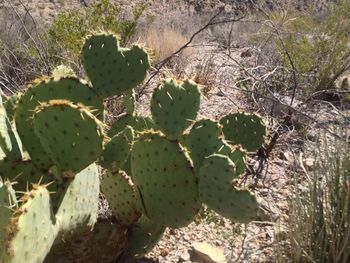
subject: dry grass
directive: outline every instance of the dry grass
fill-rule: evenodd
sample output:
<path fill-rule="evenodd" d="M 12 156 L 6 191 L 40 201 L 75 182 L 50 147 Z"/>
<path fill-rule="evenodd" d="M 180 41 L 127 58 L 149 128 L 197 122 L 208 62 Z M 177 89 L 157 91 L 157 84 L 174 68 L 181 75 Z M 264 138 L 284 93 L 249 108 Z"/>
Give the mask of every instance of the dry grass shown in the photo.
<path fill-rule="evenodd" d="M 141 35 L 141 42 L 144 42 L 147 48 L 150 48 L 152 51 L 152 56 L 155 63 L 157 63 L 163 60 L 171 55 L 181 47 L 188 42 L 188 38 L 180 32 L 173 28 L 167 28 L 163 29 L 151 28 Z M 185 48 L 178 57 L 186 62 L 192 53 L 192 48 Z"/>

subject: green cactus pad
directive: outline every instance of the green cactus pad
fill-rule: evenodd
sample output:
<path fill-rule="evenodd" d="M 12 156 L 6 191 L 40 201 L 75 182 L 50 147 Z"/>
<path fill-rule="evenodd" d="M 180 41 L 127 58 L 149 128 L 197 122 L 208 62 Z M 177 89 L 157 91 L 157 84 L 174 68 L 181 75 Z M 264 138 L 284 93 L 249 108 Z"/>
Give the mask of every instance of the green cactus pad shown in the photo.
<path fill-rule="evenodd" d="M 7 230 L 10 223 L 11 218 L 12 214 L 12 210 L 15 210 L 17 207 L 17 203 L 15 195 L 10 183 L 8 182 L 3 183 L 0 178 L 0 260 L 4 258 L 6 254 L 7 244 L 6 239 L 7 241 Z"/>
<path fill-rule="evenodd" d="M 220 125 L 216 122 L 212 120 L 208 119 L 204 119 L 196 122 L 193 126 L 190 131 L 190 133 L 185 135 L 180 138 L 180 142 L 189 150 L 191 158 L 193 161 L 196 171 L 199 170 L 203 160 L 208 156 L 220 150 L 222 142 L 220 138 L 221 133 L 221 129 Z"/>
<path fill-rule="evenodd" d="M 246 169 L 246 162 L 247 164 L 246 157 L 246 153 L 244 149 L 238 145 L 234 146 L 230 146 L 230 145 L 223 141 L 222 146 L 217 152 L 219 154 L 225 155 L 229 157 L 234 163 L 236 168 L 236 176 L 241 175 Z"/>
<path fill-rule="evenodd" d="M 133 116 L 135 115 L 136 102 L 136 98 L 135 91 L 134 89 L 129 89 L 123 93 L 123 101 L 125 109 L 127 114 Z"/>
<path fill-rule="evenodd" d="M 9 118 L 10 122 L 12 122 L 14 117 L 15 111 L 16 106 L 20 96 L 21 96 L 21 93 L 15 93 L 11 96 L 5 101 L 3 103 L 7 113 L 7 117 Z"/>
<path fill-rule="evenodd" d="M 232 144 L 238 145 L 239 144 L 245 149 L 250 152 L 254 152 L 261 147 L 264 141 L 267 132 L 265 124 L 263 122 L 261 117 L 255 114 L 249 114 L 241 112 L 230 114 L 225 116 L 220 120 L 220 124 L 223 125 L 223 132 L 226 139 Z"/>
<path fill-rule="evenodd" d="M 138 220 L 142 213 L 141 202 L 139 195 L 132 182 L 130 177 L 123 171 L 113 172 L 108 171 L 101 177 L 101 190 L 105 196 L 108 202 L 109 206 L 112 211 L 113 215 L 117 218 L 121 225 L 130 226 Z"/>
<path fill-rule="evenodd" d="M 119 169 L 123 166 L 127 159 L 130 153 L 134 137 L 133 133 L 133 129 L 128 125 L 124 130 L 113 137 L 109 142 L 105 144 L 105 147 L 100 157 L 100 165 L 106 169 L 111 169 L 115 171 Z"/>
<path fill-rule="evenodd" d="M 73 176 L 93 162 L 98 159 L 102 151 L 104 137 L 102 123 L 97 120 L 94 115 L 91 114 L 87 108 L 82 105 L 75 105 L 65 100 L 52 100 L 47 103 L 44 103 L 36 108 L 34 116 L 34 122 L 35 132 L 40 141 L 42 146 L 54 162 L 61 170 L 64 176 L 70 177 Z"/>
<path fill-rule="evenodd" d="M 143 215 L 135 225 L 130 231 L 128 238 L 128 249 L 131 253 L 133 255 L 137 257 L 141 257 L 151 251 L 154 246 L 155 246 L 162 236 L 166 228 L 162 226 L 157 223 L 152 221 Z"/>
<path fill-rule="evenodd" d="M 116 95 L 120 95 L 127 90 L 135 87 L 143 81 L 150 66 L 147 53 L 143 49 L 138 46 L 134 46 L 130 49 L 126 48 L 121 48 L 116 37 L 110 34 L 108 35 L 102 34 L 91 36 L 86 40 L 82 50 L 82 59 L 85 70 L 97 93 L 104 98 Z"/>
<path fill-rule="evenodd" d="M 19 100 L 15 115 L 15 120 L 17 129 L 22 141 L 32 160 L 39 166 L 43 168 L 49 168 L 53 163 L 49 156 L 42 147 L 39 139 L 35 134 L 32 116 L 35 109 L 40 103 L 55 99 L 66 99 L 71 101 L 76 104 L 80 103 L 90 107 L 90 109 L 101 121 L 103 118 L 103 104 L 102 99 L 97 96 L 92 89 L 78 80 L 73 78 L 66 78 L 64 79 L 56 80 L 52 79 L 42 82 L 32 88 L 28 88 L 24 94 Z"/>
<path fill-rule="evenodd" d="M 34 166 L 33 162 L 29 160 L 23 161 L 16 161 L 0 160 L 0 177 L 8 179 L 13 183 L 13 187 L 16 191 L 23 192 L 28 191 L 32 189 L 32 184 L 36 184 L 41 183 L 45 184 L 53 181 L 54 177 L 48 173 L 39 170 Z"/>
<path fill-rule="evenodd" d="M 99 181 L 99 173 L 96 164 L 92 164 L 86 168 L 75 176 L 74 179 L 67 178 L 63 178 L 64 181 L 60 184 L 57 184 L 57 188 L 52 196 L 53 211 L 56 212 L 56 219 L 60 227 L 59 231 L 66 234 L 72 232 L 80 227 L 87 227 L 91 228 L 97 220 L 98 200 L 100 184 Z"/>
<path fill-rule="evenodd" d="M 174 79 L 166 79 L 154 90 L 151 102 L 151 110 L 152 116 L 155 122 L 166 136 L 169 139 L 173 140 L 178 138 L 184 131 L 188 127 L 195 121 L 200 103 L 200 93 L 197 86 L 193 81 L 187 80 L 179 84 Z"/>
<path fill-rule="evenodd" d="M 8 159 L 16 161 L 17 160 L 21 160 L 22 158 L 22 145 L 17 133 L 13 126 L 8 118 L 8 115 L 3 103 L 2 102 L 2 98 L 0 95 L 0 160 L 5 159 L 5 157 Z"/>
<path fill-rule="evenodd" d="M 125 115 L 119 119 L 113 124 L 108 132 L 108 137 L 112 137 L 124 130 L 127 126 L 131 126 L 134 130 L 135 131 L 139 132 L 141 131 L 153 129 L 157 129 L 157 126 L 156 126 L 151 118 L 147 117 L 139 116 Z"/>
<path fill-rule="evenodd" d="M 230 184 L 235 176 L 235 165 L 227 156 L 216 154 L 210 156 L 204 161 L 199 173 L 199 192 L 201 200 L 205 203 L 212 209 L 221 215 L 235 222 L 243 223 L 247 223 L 253 220 L 257 214 L 257 203 L 255 197 L 247 190 L 238 189 Z"/>
<path fill-rule="evenodd" d="M 168 140 L 157 133 L 148 132 L 142 134 L 134 144 L 131 156 L 132 177 L 140 192 L 146 214 L 151 220 L 163 225 L 171 227 L 181 227 L 190 223 L 199 210 L 201 204 L 198 199 L 196 178 L 194 174 L 194 170 L 190 160 L 186 153 L 177 142 Z"/>
<path fill-rule="evenodd" d="M 7 248 L 7 258 L 3 262 L 15 263 L 19 262 L 38 263 L 42 262 L 49 251 L 57 235 L 57 228 L 54 224 L 54 218 L 51 211 L 50 204 L 50 195 L 47 189 L 41 186 L 37 186 L 37 188 L 25 194 L 22 198 L 23 205 L 16 211 L 15 210 L 13 216 L 11 219 L 11 225 L 8 229 Z"/>

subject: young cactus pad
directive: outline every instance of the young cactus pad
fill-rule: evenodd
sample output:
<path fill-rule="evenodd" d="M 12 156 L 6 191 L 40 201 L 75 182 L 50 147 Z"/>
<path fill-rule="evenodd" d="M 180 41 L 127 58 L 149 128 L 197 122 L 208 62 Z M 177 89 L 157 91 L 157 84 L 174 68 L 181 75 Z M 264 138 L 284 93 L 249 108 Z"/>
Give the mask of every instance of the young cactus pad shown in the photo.
<path fill-rule="evenodd" d="M 126 113 L 133 116 L 135 115 L 136 101 L 136 97 L 135 90 L 133 89 L 129 89 L 123 93 L 123 102 L 125 109 Z"/>
<path fill-rule="evenodd" d="M 157 129 L 157 126 L 156 126 L 151 118 L 147 117 L 140 116 L 124 115 L 124 116 L 117 120 L 112 126 L 108 132 L 108 137 L 112 137 L 124 130 L 127 126 L 131 126 L 132 127 L 134 131 L 140 132 L 145 130 L 156 129 Z"/>
<path fill-rule="evenodd" d="M 222 141 L 219 137 L 221 136 L 221 129 L 220 125 L 216 122 L 212 120 L 208 119 L 204 119 L 196 122 L 193 126 L 190 131 L 190 133 L 180 137 L 180 142 L 189 150 L 191 158 L 193 161 L 196 171 L 199 170 L 203 160 L 208 156 L 216 152 L 220 149 L 222 145 Z"/>
<path fill-rule="evenodd" d="M 201 204 L 198 200 L 198 196 L 196 180 L 191 162 L 187 155 L 178 143 L 174 141 L 170 141 L 157 133 L 143 133 L 134 144 L 131 156 L 133 179 L 135 184 L 140 190 L 141 197 L 145 208 L 146 215 L 154 222 L 171 227 L 181 227 L 190 223 L 198 212 Z"/>
<path fill-rule="evenodd" d="M 15 120 L 17 129 L 21 139 L 32 160 L 39 166 L 42 168 L 49 168 L 53 163 L 46 151 L 42 147 L 39 138 L 35 134 L 32 115 L 35 109 L 40 103 L 47 102 L 54 99 L 66 99 L 76 104 L 80 103 L 90 107 L 92 111 L 99 119 L 103 119 L 103 106 L 102 99 L 99 98 L 90 87 L 86 86 L 77 79 L 71 78 L 66 78 L 57 80 L 51 79 L 44 81 L 33 87 L 28 88 L 24 94 L 19 100 L 15 114 Z"/>
<path fill-rule="evenodd" d="M 115 171 L 121 168 L 127 160 L 131 150 L 133 142 L 134 137 L 133 130 L 129 125 L 123 131 L 114 136 L 109 142 L 105 144 L 105 147 L 100 157 L 100 165 L 106 169 L 111 169 Z"/>
<path fill-rule="evenodd" d="M 130 226 L 138 220 L 141 215 L 143 209 L 139 195 L 130 178 L 126 173 L 122 171 L 114 172 L 107 171 L 101 178 L 101 190 L 105 196 L 112 211 L 113 215 L 117 218 L 121 225 Z"/>
<path fill-rule="evenodd" d="M 90 36 L 85 43 L 82 50 L 82 59 L 86 72 L 94 87 L 94 88 L 99 95 L 104 98 L 116 95 L 120 95 L 127 90 L 135 87 L 143 81 L 150 66 L 147 53 L 143 49 L 138 46 L 134 46 L 130 49 L 120 47 L 117 38 L 113 35 L 102 34 Z"/>
<path fill-rule="evenodd" d="M 239 144 L 245 149 L 250 152 L 254 152 L 261 147 L 264 141 L 267 132 L 266 127 L 262 120 L 258 115 L 254 114 L 249 114 L 241 112 L 231 114 L 227 115 L 220 120 L 220 124 L 223 125 L 223 132 L 227 140 L 231 143 L 236 145 Z"/>
<path fill-rule="evenodd" d="M 42 146 L 66 177 L 70 177 L 83 169 L 93 162 L 98 159 L 102 151 L 104 137 L 102 123 L 93 116 L 87 108 L 82 105 L 75 105 L 65 100 L 52 100 L 47 103 L 42 104 L 35 109 L 34 118 L 35 133 L 40 140 Z"/>
<path fill-rule="evenodd" d="M 236 189 L 231 183 L 231 182 L 235 175 L 235 165 L 227 156 L 216 154 L 210 156 L 204 161 L 199 173 L 199 192 L 201 200 L 208 205 L 208 207 L 212 209 L 221 215 L 235 222 L 248 223 L 256 217 L 257 211 L 257 203 L 253 195 L 247 190 Z"/>
<path fill-rule="evenodd" d="M 195 121 L 200 103 L 200 93 L 198 89 L 197 84 L 190 80 L 187 80 L 179 84 L 172 79 L 165 80 L 154 90 L 151 101 L 151 110 L 152 116 L 155 122 L 168 139 L 174 140 L 178 138 L 184 131 L 188 127 Z"/>

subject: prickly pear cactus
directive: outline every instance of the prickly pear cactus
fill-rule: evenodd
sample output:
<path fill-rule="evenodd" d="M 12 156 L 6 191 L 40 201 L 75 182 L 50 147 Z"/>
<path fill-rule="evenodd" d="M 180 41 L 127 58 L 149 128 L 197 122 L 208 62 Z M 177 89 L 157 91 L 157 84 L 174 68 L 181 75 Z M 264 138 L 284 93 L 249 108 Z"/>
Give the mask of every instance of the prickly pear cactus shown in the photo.
<path fill-rule="evenodd" d="M 169 141 L 163 136 L 158 133 L 149 132 L 141 134 L 134 144 L 131 155 L 132 177 L 136 185 L 140 190 L 141 197 L 144 204 L 145 214 L 153 221 L 165 226 L 174 227 L 181 227 L 186 225 L 191 222 L 198 211 L 201 203 L 198 199 L 196 180 L 193 167 L 186 151 L 176 142 Z"/>
<path fill-rule="evenodd" d="M 32 184 L 36 184 L 41 183 L 45 184 L 51 182 L 56 179 L 51 173 L 42 171 L 36 168 L 31 160 L 9 161 L 11 160 L 0 160 L 0 177 L 6 179 L 10 180 L 13 184 L 17 192 L 18 191 L 25 192 L 31 189 Z"/>
<path fill-rule="evenodd" d="M 7 252 L 8 246 L 9 244 L 7 243 L 8 227 L 10 224 L 11 219 L 12 215 L 12 210 L 18 208 L 17 203 L 17 201 L 14 192 L 10 183 L 8 182 L 2 182 L 0 179 L 0 260 L 5 258 L 6 255 L 6 258 L 8 253 Z"/>
<path fill-rule="evenodd" d="M 200 99 L 200 94 L 197 86 L 193 81 L 187 80 L 179 84 L 176 80 L 170 79 L 166 79 L 154 90 L 151 102 L 151 110 L 152 116 L 155 122 L 168 139 L 177 139 L 184 131 L 188 127 L 195 121 L 199 109 Z"/>
<path fill-rule="evenodd" d="M 75 105 L 69 101 L 65 100 L 51 100 L 47 103 L 44 103 L 38 106 L 35 110 L 33 118 L 35 133 L 40 140 L 41 145 L 46 152 L 65 176 L 72 177 L 90 164 L 98 159 L 102 151 L 104 138 L 103 125 L 84 105 Z"/>
<path fill-rule="evenodd" d="M 113 214 L 117 219 L 121 225 L 125 226 L 129 226 L 137 221 L 143 212 L 144 212 L 142 206 L 138 191 L 134 185 L 131 179 L 124 171 L 112 172 L 107 171 L 102 177 L 101 182 L 101 190 L 107 199 Z"/>
<path fill-rule="evenodd" d="M 208 156 L 220 150 L 222 146 L 222 142 L 220 138 L 222 132 L 221 127 L 218 123 L 212 120 L 208 119 L 204 119 L 195 123 L 192 127 L 189 133 L 185 135 L 180 138 L 181 143 L 189 150 L 192 159 L 196 170 L 199 170 L 204 159 Z"/>
<path fill-rule="evenodd" d="M 235 186 L 231 185 L 236 173 L 235 172 L 235 164 L 227 156 L 216 154 L 210 156 L 204 161 L 199 174 L 199 192 L 201 200 L 208 205 L 208 207 L 219 213 L 219 214 L 232 220 L 235 222 L 246 223 L 250 222 L 256 217 L 257 211 L 257 204 L 255 198 L 248 190 L 242 189 L 237 189 Z"/>
<path fill-rule="evenodd" d="M 115 171 L 122 168 L 122 167 L 127 160 L 130 154 L 133 142 L 134 136 L 133 129 L 128 125 L 123 131 L 117 134 L 107 143 L 106 143 L 103 151 L 100 157 L 100 165 L 106 169 L 109 169 Z"/>
<path fill-rule="evenodd" d="M 223 126 L 223 132 L 226 139 L 230 141 L 231 144 L 240 145 L 249 152 L 253 152 L 259 149 L 263 143 L 267 132 L 264 124 L 259 116 L 255 114 L 249 114 L 241 112 L 230 114 L 223 117 L 220 122 Z"/>
<path fill-rule="evenodd" d="M 246 189 L 240 189 L 232 182 L 246 169 L 246 151 L 255 151 L 263 143 L 266 129 L 260 117 L 243 113 L 231 114 L 222 118 L 219 123 L 210 119 L 196 120 L 200 104 L 200 93 L 196 84 L 190 80 L 180 82 L 170 79 L 162 81 L 154 91 L 151 101 L 152 118 L 139 115 L 135 110 L 135 87 L 145 79 L 149 65 L 147 53 L 137 45 L 130 49 L 120 47 L 116 38 L 109 33 L 88 37 L 82 51 L 82 60 L 91 84 L 77 79 L 72 71 L 64 67 L 58 67 L 50 76 L 34 82 L 20 97 L 12 102 L 2 94 L 10 110 L 0 100 L 0 262 L 30 262 L 98 263 L 109 263 L 128 250 L 138 257 L 150 251 L 162 235 L 166 227 L 181 227 L 191 223 L 203 203 L 222 215 L 236 222 L 248 223 L 256 216 L 257 206 L 254 196 Z M 106 137 L 107 125 L 103 124 L 103 99 L 115 95 L 123 95 L 126 114 L 111 125 Z M 98 205 L 100 188 L 108 201 L 113 214 L 104 219 L 99 218 Z M 14 111 L 14 124 L 11 120 Z"/>
<path fill-rule="evenodd" d="M 40 263 L 43 261 L 50 249 L 56 237 L 59 228 L 55 225 L 55 221 L 50 208 L 50 195 L 47 189 L 43 186 L 36 186 L 33 190 L 23 195 L 21 199 L 22 204 L 20 208 L 16 209 L 12 214 L 10 221 L 11 223 L 7 226 L 6 241 L 5 247 L 0 247 L 3 251 L 3 256 L 0 261 L 3 262 L 15 263 L 19 262 Z"/>
<path fill-rule="evenodd" d="M 94 35 L 87 38 L 82 50 L 82 59 L 85 70 L 97 93 L 104 98 L 116 95 L 120 95 L 124 92 L 135 87 L 143 81 L 150 66 L 147 53 L 140 46 L 134 46 L 130 49 L 126 48 L 121 48 L 116 37 L 110 34 L 102 34 L 98 35 Z"/>
<path fill-rule="evenodd" d="M 131 253 L 137 257 L 141 257 L 150 252 L 160 239 L 165 231 L 166 227 L 162 226 L 157 223 L 152 221 L 148 218 L 146 216 L 142 216 L 139 220 L 131 230 L 128 236 L 128 249 Z"/>
<path fill-rule="evenodd" d="M 142 131 L 146 130 L 157 129 L 157 127 L 151 118 L 143 116 L 139 116 L 125 115 L 119 119 L 113 124 L 108 132 L 108 137 L 112 137 L 124 130 L 127 126 L 128 126 L 132 127 L 134 131 Z"/>
<path fill-rule="evenodd" d="M 6 157 L 7 159 L 16 160 L 21 160 L 22 158 L 23 153 L 21 141 L 19 139 L 18 135 L 16 131 L 11 123 L 6 110 L 5 105 L 2 101 L 2 96 L 0 96 L 0 160 L 4 159 Z"/>
<path fill-rule="evenodd" d="M 134 116 L 135 112 L 136 104 L 136 96 L 134 88 L 129 90 L 125 91 L 123 95 L 123 101 L 125 108 L 126 113 L 129 115 L 130 115 Z"/>
<path fill-rule="evenodd" d="M 33 162 L 41 168 L 48 169 L 53 165 L 53 162 L 48 154 L 42 147 L 40 140 L 34 129 L 33 118 L 33 113 L 40 103 L 47 102 L 51 100 L 68 100 L 75 104 L 81 104 L 91 108 L 90 109 L 94 115 L 103 120 L 103 108 L 102 99 L 99 98 L 92 89 L 77 79 L 71 78 L 65 78 L 61 79 L 51 79 L 45 80 L 34 86 L 33 87 L 29 86 L 25 93 L 19 99 L 15 114 L 15 120 L 17 129 L 24 146 L 28 152 Z"/>

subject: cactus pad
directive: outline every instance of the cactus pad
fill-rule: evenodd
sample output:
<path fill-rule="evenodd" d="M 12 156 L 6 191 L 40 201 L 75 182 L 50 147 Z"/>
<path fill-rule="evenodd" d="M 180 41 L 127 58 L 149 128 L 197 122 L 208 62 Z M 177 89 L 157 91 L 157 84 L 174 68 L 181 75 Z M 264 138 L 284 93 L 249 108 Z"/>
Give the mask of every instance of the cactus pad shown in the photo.
<path fill-rule="evenodd" d="M 120 47 L 117 38 L 111 34 L 109 35 L 102 34 L 91 36 L 86 40 L 82 50 L 82 59 L 86 72 L 94 87 L 97 93 L 104 98 L 122 94 L 126 90 L 133 88 L 143 81 L 150 66 L 147 53 L 143 49 L 138 46 L 134 46 L 130 49 Z"/>
<path fill-rule="evenodd" d="M 4 106 L 5 106 L 2 102 L 2 98 L 0 95 L 0 160 L 4 159 L 5 158 L 10 159 L 15 161 L 23 159 L 22 158 L 22 145 L 17 133 L 8 118 L 8 116 Z"/>
<path fill-rule="evenodd" d="M 195 123 L 191 129 L 189 134 L 182 137 L 181 138 L 180 142 L 189 150 L 191 158 L 193 161 L 196 172 L 200 168 L 202 161 L 208 156 L 220 150 L 222 143 L 221 139 L 219 137 L 221 134 L 221 129 L 220 125 L 216 122 L 209 119 L 203 119 Z"/>
<path fill-rule="evenodd" d="M 25 192 L 31 189 L 33 184 L 38 184 L 39 182 L 44 183 L 48 183 L 53 181 L 54 177 L 47 173 L 41 171 L 36 168 L 30 160 L 22 161 L 16 161 L 0 160 L 0 177 L 9 179 L 13 183 L 13 187 L 16 191 Z"/>
<path fill-rule="evenodd" d="M 10 183 L 8 182 L 2 183 L 1 178 L 0 181 L 0 262 L 3 257 L 5 257 L 7 246 L 6 242 L 7 234 L 7 228 L 10 222 L 10 221 L 12 214 L 12 210 L 10 209 L 15 209 L 16 207 L 16 200 L 13 199 L 12 196 L 15 198 L 16 197 L 12 194 L 13 190 Z"/>
<path fill-rule="evenodd" d="M 220 120 L 220 124 L 223 125 L 223 132 L 227 140 L 231 143 L 236 145 L 239 144 L 245 149 L 250 152 L 253 152 L 260 148 L 264 141 L 267 132 L 266 127 L 262 120 L 258 115 L 254 114 L 250 114 L 239 112 L 227 115 Z"/>
<path fill-rule="evenodd" d="M 128 249 L 131 253 L 133 255 L 137 257 L 141 257 L 149 252 L 157 243 L 160 239 L 166 228 L 152 221 L 143 215 L 131 230 L 128 237 Z"/>
<path fill-rule="evenodd" d="M 139 132 L 141 131 L 153 129 L 157 129 L 157 128 L 152 119 L 148 117 L 139 116 L 125 115 L 124 116 L 117 120 L 112 126 L 108 132 L 108 137 L 112 137 L 124 130 L 127 126 L 131 126 L 134 130 L 135 131 Z"/>
<path fill-rule="evenodd" d="M 111 169 L 115 171 L 121 168 L 126 161 L 130 153 L 133 141 L 133 129 L 128 125 L 124 130 L 113 137 L 109 142 L 105 144 L 105 147 L 100 157 L 100 165 L 106 169 Z"/>
<path fill-rule="evenodd" d="M 53 100 L 47 103 L 44 103 L 36 108 L 34 116 L 34 121 L 35 133 L 40 139 L 41 145 L 50 156 L 55 163 L 62 171 L 64 176 L 70 177 L 83 169 L 98 158 L 102 151 L 104 135 L 102 125 L 89 111 L 84 105 L 76 105 L 64 100 Z"/>
<path fill-rule="evenodd" d="M 53 163 L 49 156 L 43 149 L 39 139 L 35 134 L 32 116 L 35 109 L 40 103 L 55 99 L 66 99 L 71 101 L 76 104 L 80 103 L 90 107 L 91 111 L 100 119 L 103 119 L 103 105 L 102 100 L 96 95 L 92 89 L 78 80 L 73 78 L 66 78 L 64 79 L 56 80 L 52 79 L 44 81 L 33 87 L 29 87 L 24 94 L 19 100 L 15 115 L 15 120 L 17 129 L 22 141 L 32 160 L 39 166 L 43 168 L 49 168 Z"/>
<path fill-rule="evenodd" d="M 122 171 L 114 172 L 107 171 L 102 177 L 101 184 L 101 190 L 104 194 L 112 211 L 113 215 L 117 218 L 120 223 L 125 226 L 130 226 L 138 220 L 141 215 L 142 210 L 141 206 L 141 200 L 139 199 L 139 195 L 132 182 L 130 177 L 126 173 Z"/>
<path fill-rule="evenodd" d="M 139 188 L 146 214 L 150 219 L 162 225 L 173 227 L 181 227 L 186 225 L 191 222 L 198 211 L 201 204 L 198 200 L 197 185 L 193 167 L 186 153 L 177 142 L 167 140 L 166 138 L 156 133 L 149 132 L 142 134 L 134 144 L 131 156 L 131 163 L 134 183 Z"/>
<path fill-rule="evenodd" d="M 232 146 L 231 146 L 224 141 L 222 141 L 222 145 L 217 153 L 219 154 L 228 156 L 234 163 L 236 168 L 236 173 L 235 171 L 236 176 L 241 175 L 246 169 L 246 162 L 247 164 L 246 157 L 246 153 L 244 149 L 238 145 Z"/>
<path fill-rule="evenodd" d="M 235 222 L 248 223 L 256 217 L 257 211 L 257 203 L 255 197 L 247 190 L 237 189 L 235 186 L 231 185 L 233 179 L 235 175 L 235 165 L 227 156 L 216 154 L 209 157 L 204 161 L 199 173 L 199 192 L 201 200 L 205 203 L 212 209 L 221 215 Z"/>
<path fill-rule="evenodd" d="M 54 225 L 54 219 L 50 207 L 50 198 L 49 193 L 45 187 L 37 186 L 35 189 L 25 194 L 22 198 L 23 205 L 14 212 L 11 220 L 12 224 L 8 229 L 7 248 L 7 253 L 8 259 L 1 262 L 6 262 L 15 263 L 19 262 L 38 263 L 42 262 L 49 251 L 57 235 L 57 226 Z"/>
<path fill-rule="evenodd" d="M 88 226 L 90 228 L 93 226 L 97 219 L 99 188 L 100 188 L 98 167 L 94 164 L 93 163 L 75 176 L 73 179 L 69 178 L 63 178 L 64 180 L 61 184 L 57 184 L 57 188 L 52 196 L 53 209 L 56 213 L 56 219 L 59 223 L 60 230 L 58 231 L 68 233 L 72 232 L 79 227 L 84 227 Z"/>
<path fill-rule="evenodd" d="M 123 101 L 125 109 L 127 114 L 130 115 L 134 116 L 135 114 L 136 103 L 136 99 L 135 90 L 134 89 L 130 89 L 126 91 L 125 91 L 123 95 Z"/>
<path fill-rule="evenodd" d="M 151 110 L 152 116 L 155 122 L 168 139 L 177 139 L 183 132 L 189 126 L 195 121 L 199 108 L 200 100 L 200 94 L 196 83 L 192 81 L 187 80 L 179 84 L 174 79 L 166 79 L 154 90 L 151 102 Z"/>

